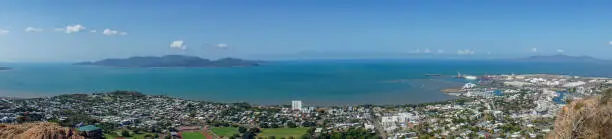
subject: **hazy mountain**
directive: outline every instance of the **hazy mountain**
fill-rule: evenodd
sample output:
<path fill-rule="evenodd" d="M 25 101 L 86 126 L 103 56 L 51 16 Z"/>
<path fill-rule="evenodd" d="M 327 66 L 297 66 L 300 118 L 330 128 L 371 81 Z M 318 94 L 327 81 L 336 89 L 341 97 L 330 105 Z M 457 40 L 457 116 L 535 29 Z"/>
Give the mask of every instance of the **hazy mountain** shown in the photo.
<path fill-rule="evenodd" d="M 165 55 L 167 56 L 157 57 L 150 56 L 144 57 L 132 57 L 124 59 L 105 59 L 100 61 L 75 63 L 77 65 L 94 65 L 99 66 L 122 67 L 233 67 L 254 66 L 258 66 L 260 62 L 258 61 L 252 61 L 233 58 L 225 58 L 217 60 L 211 60 L 205 59 L 198 57 L 193 56 L 175 55 Z"/>
<path fill-rule="evenodd" d="M 0 67 L 0 70 L 9 70 L 13 68 L 5 67 Z"/>
<path fill-rule="evenodd" d="M 518 61 L 529 62 L 557 62 L 584 63 L 612 63 L 612 61 L 599 59 L 588 56 L 573 56 L 558 54 L 560 55 L 541 56 L 533 56 L 521 59 L 518 59 Z"/>

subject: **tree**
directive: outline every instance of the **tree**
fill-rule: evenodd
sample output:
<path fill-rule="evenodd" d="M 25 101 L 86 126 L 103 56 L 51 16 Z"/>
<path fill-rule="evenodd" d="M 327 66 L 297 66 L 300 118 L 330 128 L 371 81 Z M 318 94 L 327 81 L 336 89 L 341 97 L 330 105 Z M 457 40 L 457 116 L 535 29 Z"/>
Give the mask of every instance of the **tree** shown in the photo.
<path fill-rule="evenodd" d="M 140 129 L 139 128 L 135 128 L 134 130 L 133 128 L 133 133 L 136 134 L 140 134 Z"/>
<path fill-rule="evenodd" d="M 332 134 L 331 139 L 343 139 L 344 138 L 342 134 L 337 132 L 336 132 Z"/>
<path fill-rule="evenodd" d="M 312 127 L 308 129 L 307 132 L 308 133 L 313 134 L 316 129 L 315 127 Z"/>
<path fill-rule="evenodd" d="M 276 139 L 275 136 L 269 136 L 268 139 Z"/>
<path fill-rule="evenodd" d="M 128 131 L 126 130 L 122 130 L 121 132 L 121 136 L 126 137 L 130 137 L 130 135 Z"/>
<path fill-rule="evenodd" d="M 16 120 L 19 124 L 20 123 L 26 122 L 27 118 L 24 116 L 20 116 L 16 118 Z"/>
<path fill-rule="evenodd" d="M 244 139 L 254 139 L 255 138 L 255 134 L 250 132 L 245 132 L 242 137 Z"/>
<path fill-rule="evenodd" d="M 261 130 L 258 128 L 253 128 L 249 129 L 249 132 L 251 132 L 255 134 L 261 133 Z"/>
<path fill-rule="evenodd" d="M 98 125 L 105 133 L 109 133 L 117 128 L 119 125 L 113 123 L 101 122 L 103 123 L 99 123 Z"/>
<path fill-rule="evenodd" d="M 303 122 L 302 125 L 304 127 L 312 127 L 316 126 L 316 123 L 314 122 L 305 121 L 307 122 Z"/>
<path fill-rule="evenodd" d="M 241 126 L 239 127 L 238 128 L 239 133 L 244 133 L 248 130 L 244 127 Z"/>
<path fill-rule="evenodd" d="M 287 125 L 289 128 L 295 128 L 298 126 L 293 122 L 288 122 Z"/>

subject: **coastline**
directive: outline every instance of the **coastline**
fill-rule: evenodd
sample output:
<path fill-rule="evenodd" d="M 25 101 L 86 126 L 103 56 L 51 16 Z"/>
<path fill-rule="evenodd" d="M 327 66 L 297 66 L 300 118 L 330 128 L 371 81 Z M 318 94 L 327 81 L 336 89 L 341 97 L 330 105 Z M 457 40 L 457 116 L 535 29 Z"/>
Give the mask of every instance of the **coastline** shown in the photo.
<path fill-rule="evenodd" d="M 245 103 L 254 106 L 279 106 L 286 105 L 283 101 L 275 104 L 261 104 L 249 102 L 241 101 L 225 101 L 205 99 L 197 99 L 180 97 L 169 95 L 148 94 L 146 93 L 135 91 L 117 90 L 115 91 L 100 92 L 80 93 L 67 93 L 44 95 L 33 95 L 30 93 L 18 93 L 23 95 L 6 95 L 5 92 L 7 91 L 0 91 L 1 94 L 0 99 L 15 100 L 33 99 L 42 98 L 46 98 L 62 96 L 83 95 L 89 95 L 110 94 L 119 92 L 122 93 L 134 93 L 146 96 L 161 96 L 171 98 L 193 101 L 198 101 L 211 103 L 230 104 Z M 381 103 L 382 104 L 370 103 L 349 104 L 335 103 L 319 103 L 308 106 L 317 107 L 335 107 L 364 106 L 368 105 L 373 106 L 416 106 L 436 104 L 446 104 L 455 102 L 460 101 L 468 100 L 471 98 L 467 97 L 453 96 L 454 98 L 445 99 L 441 100 L 436 100 L 419 102 L 397 103 L 391 103 L 387 104 Z M 287 103 L 291 102 L 287 99 Z M 447 96 L 452 96 L 451 94 Z"/>
<path fill-rule="evenodd" d="M 246 102 L 251 104 L 260 105 L 281 105 L 289 103 L 292 100 L 300 100 L 312 106 L 352 106 L 368 104 L 383 105 L 416 104 L 450 100 L 457 99 L 457 97 L 440 92 L 440 89 L 456 86 L 462 83 L 452 81 L 436 79 L 404 79 L 403 82 L 386 83 L 376 82 L 367 87 L 363 90 L 353 88 L 338 87 L 343 92 L 331 92 L 328 90 L 313 90 L 318 92 L 314 93 L 302 90 L 295 90 L 300 88 L 269 92 L 271 91 L 257 89 L 247 93 L 241 89 L 238 90 L 230 88 L 221 90 L 214 90 L 210 91 L 197 88 L 186 90 L 165 87 L 145 88 L 136 87 L 127 89 L 118 85 L 109 89 L 69 88 L 71 90 L 59 89 L 55 89 L 55 91 L 47 92 L 39 90 L 26 90 L 4 89 L 0 90 L 0 96 L 23 98 L 30 98 L 49 97 L 70 94 L 86 94 L 110 92 L 118 90 L 128 90 L 140 92 L 147 95 L 162 95 L 170 97 L 201 101 L 228 103 Z M 381 90 L 379 86 L 384 86 Z M 359 92 L 350 92 L 354 90 Z"/>
<path fill-rule="evenodd" d="M 0 90 L 0 98 L 4 98 L 21 99 L 31 99 L 36 98 L 49 97 L 62 95 L 64 94 L 45 94 L 30 92 L 16 91 L 4 90 Z M 65 93 L 68 94 L 70 93 Z"/>

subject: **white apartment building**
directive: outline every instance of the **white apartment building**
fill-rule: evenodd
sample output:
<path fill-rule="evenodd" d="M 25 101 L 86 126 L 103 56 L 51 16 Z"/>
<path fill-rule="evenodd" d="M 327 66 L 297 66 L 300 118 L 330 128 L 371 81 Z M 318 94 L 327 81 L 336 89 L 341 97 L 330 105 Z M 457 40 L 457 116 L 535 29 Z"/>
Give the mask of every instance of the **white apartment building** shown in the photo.
<path fill-rule="evenodd" d="M 290 110 L 297 110 L 301 111 L 302 109 L 302 101 L 297 100 L 293 100 L 292 103 L 292 109 Z"/>

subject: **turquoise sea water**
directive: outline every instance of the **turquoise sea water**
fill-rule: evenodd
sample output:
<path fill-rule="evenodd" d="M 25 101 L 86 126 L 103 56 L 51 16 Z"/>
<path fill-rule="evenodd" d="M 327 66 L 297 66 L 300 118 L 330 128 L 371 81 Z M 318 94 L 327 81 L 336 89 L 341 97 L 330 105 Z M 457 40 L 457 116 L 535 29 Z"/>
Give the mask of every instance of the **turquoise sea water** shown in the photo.
<path fill-rule="evenodd" d="M 452 61 L 422 60 L 356 60 L 354 61 L 296 61 L 270 62 L 258 67 L 226 68 L 122 68 L 79 66 L 75 66 L 67 64 L 1 64 L 15 69 L 6 71 L 0 71 L 0 96 L 16 96 L 21 97 L 44 96 L 71 93 L 87 93 L 117 90 L 134 90 L 149 94 L 159 94 L 190 99 L 206 100 L 224 102 L 247 102 L 259 104 L 289 104 L 291 100 L 301 100 L 305 103 L 314 105 L 363 104 L 393 104 L 426 102 L 452 99 L 453 97 L 439 92 L 440 89 L 462 85 L 463 81 L 446 77 L 427 77 L 423 74 L 433 74 L 454 75 L 458 72 L 475 75 L 489 74 L 530 73 L 547 73 L 596 76 L 612 76 L 612 66 L 608 65 L 545 64 L 541 63 L 522 63 L 491 61 Z"/>

